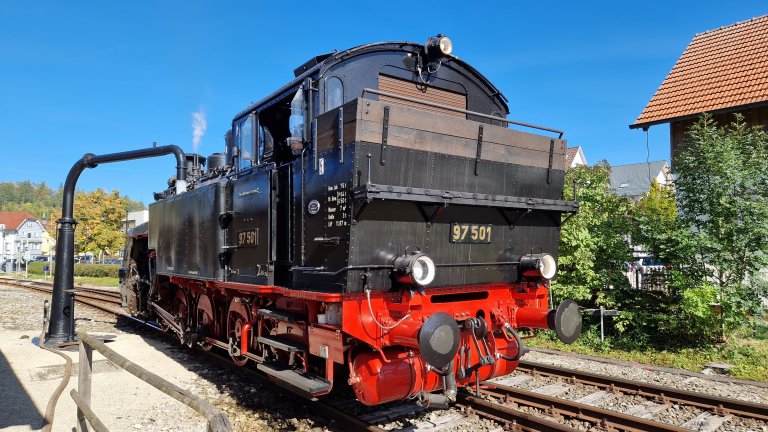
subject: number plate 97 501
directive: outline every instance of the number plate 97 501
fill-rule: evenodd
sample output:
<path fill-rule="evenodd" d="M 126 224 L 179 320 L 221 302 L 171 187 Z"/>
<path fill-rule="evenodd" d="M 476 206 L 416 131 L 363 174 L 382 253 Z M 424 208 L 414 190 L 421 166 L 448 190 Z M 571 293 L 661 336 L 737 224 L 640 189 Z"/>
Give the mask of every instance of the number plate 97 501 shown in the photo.
<path fill-rule="evenodd" d="M 451 223 L 449 239 L 451 243 L 490 243 L 492 238 L 492 225 L 488 224 L 475 224 Z"/>

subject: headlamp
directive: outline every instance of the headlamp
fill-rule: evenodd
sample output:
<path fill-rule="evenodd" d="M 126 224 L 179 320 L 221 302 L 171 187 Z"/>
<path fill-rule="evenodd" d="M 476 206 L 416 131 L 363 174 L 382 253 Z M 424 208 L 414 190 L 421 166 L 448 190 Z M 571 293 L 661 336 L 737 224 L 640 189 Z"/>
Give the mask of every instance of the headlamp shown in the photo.
<path fill-rule="evenodd" d="M 556 261 L 550 254 L 531 254 L 523 255 L 520 259 L 520 273 L 522 276 L 533 277 L 540 277 L 550 281 L 555 275 L 557 270 Z"/>
<path fill-rule="evenodd" d="M 447 37 L 442 34 L 438 34 L 437 36 L 429 38 L 425 43 L 425 50 L 428 55 L 433 57 L 446 56 L 451 55 L 453 48 L 453 44 L 451 40 Z"/>
<path fill-rule="evenodd" d="M 396 278 L 400 283 L 415 285 L 421 287 L 427 286 L 434 280 L 436 273 L 436 268 L 432 259 L 424 253 L 418 251 L 414 251 L 409 254 L 403 255 L 396 258 L 394 264 L 394 270 Z"/>

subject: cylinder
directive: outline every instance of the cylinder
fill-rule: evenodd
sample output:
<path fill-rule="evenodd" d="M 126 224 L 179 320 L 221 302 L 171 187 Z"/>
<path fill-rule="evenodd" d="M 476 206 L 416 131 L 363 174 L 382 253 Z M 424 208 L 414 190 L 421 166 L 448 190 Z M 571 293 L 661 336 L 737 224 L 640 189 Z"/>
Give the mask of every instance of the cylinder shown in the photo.
<path fill-rule="evenodd" d="M 524 327 L 546 329 L 554 329 L 554 325 L 549 316 L 555 311 L 545 308 L 522 307 L 517 310 L 516 317 L 516 321 L 517 327 Z"/>

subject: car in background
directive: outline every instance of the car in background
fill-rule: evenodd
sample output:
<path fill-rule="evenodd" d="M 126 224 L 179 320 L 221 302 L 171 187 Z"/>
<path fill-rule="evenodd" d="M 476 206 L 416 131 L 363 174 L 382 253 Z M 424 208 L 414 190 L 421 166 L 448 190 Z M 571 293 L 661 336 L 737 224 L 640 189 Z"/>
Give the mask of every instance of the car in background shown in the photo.
<path fill-rule="evenodd" d="M 6 271 L 22 270 L 26 269 L 26 262 L 22 259 L 6 259 L 0 264 L 0 268 Z"/>
<path fill-rule="evenodd" d="M 671 267 L 657 258 L 652 256 L 647 256 L 642 258 L 635 262 L 635 268 L 639 273 L 643 274 L 647 274 L 651 272 L 656 272 L 663 271 Z"/>
<path fill-rule="evenodd" d="M 122 260 L 120 259 L 114 258 L 112 259 L 106 259 L 101 262 L 104 264 L 122 264 Z"/>

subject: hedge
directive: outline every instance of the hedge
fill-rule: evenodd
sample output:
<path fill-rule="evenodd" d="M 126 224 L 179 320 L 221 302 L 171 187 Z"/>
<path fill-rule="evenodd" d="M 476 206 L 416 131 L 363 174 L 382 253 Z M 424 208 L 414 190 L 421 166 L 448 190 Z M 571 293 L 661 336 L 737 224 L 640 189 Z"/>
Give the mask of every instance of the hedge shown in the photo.
<path fill-rule="evenodd" d="M 119 264 L 74 264 L 74 276 L 95 277 L 109 277 L 118 278 Z M 50 271 L 55 272 L 55 263 L 41 262 L 29 262 L 27 267 L 29 273 L 43 275 L 45 266 L 50 265 Z"/>

